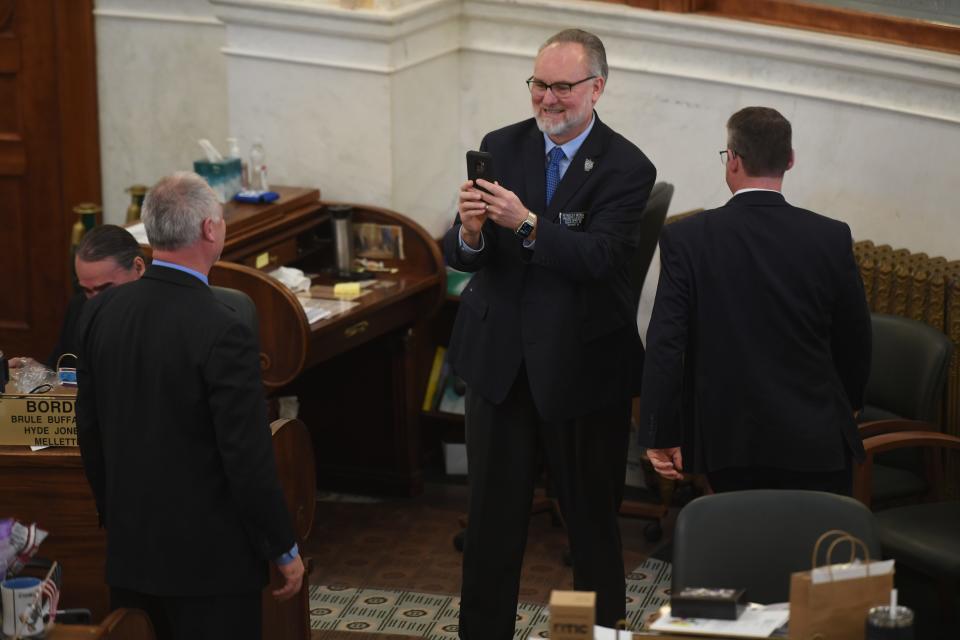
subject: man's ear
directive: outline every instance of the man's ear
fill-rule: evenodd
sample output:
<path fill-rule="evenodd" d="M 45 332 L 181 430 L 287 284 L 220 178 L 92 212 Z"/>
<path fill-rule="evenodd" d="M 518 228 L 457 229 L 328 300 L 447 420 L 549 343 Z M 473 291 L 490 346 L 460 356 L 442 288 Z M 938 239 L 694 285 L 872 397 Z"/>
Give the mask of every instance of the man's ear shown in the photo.
<path fill-rule="evenodd" d="M 605 88 L 605 79 L 601 76 L 594 80 L 595 84 L 593 85 L 594 87 L 592 98 L 593 103 L 596 104 L 603 92 Z"/>
<path fill-rule="evenodd" d="M 211 242 L 216 241 L 216 233 L 214 227 L 216 221 L 213 217 L 208 217 L 203 219 L 202 228 L 202 236 L 204 240 Z"/>
<path fill-rule="evenodd" d="M 791 148 L 790 156 L 786 170 L 790 170 L 794 165 L 795 163 L 795 151 Z"/>
<path fill-rule="evenodd" d="M 133 269 L 137 272 L 138 276 L 142 276 L 145 271 L 146 266 L 143 258 L 139 256 L 134 258 L 133 265 Z"/>
<path fill-rule="evenodd" d="M 742 161 L 742 157 L 738 153 L 734 152 L 728 152 L 728 158 L 727 165 L 731 172 L 735 174 L 742 173 L 744 172 Z"/>

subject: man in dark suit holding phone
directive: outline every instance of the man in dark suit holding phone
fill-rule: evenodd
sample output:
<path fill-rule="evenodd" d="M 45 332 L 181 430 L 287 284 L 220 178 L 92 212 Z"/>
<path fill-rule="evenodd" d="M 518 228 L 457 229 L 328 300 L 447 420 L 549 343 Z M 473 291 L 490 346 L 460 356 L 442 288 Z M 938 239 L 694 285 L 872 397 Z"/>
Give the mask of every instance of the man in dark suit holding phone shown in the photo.
<path fill-rule="evenodd" d="M 640 439 L 660 475 L 677 479 L 685 469 L 706 473 L 714 491 L 760 488 L 807 489 L 847 494 L 851 493 L 851 459 L 862 460 L 864 452 L 853 414 L 862 407 L 871 358 L 871 323 L 861 279 L 853 254 L 851 232 L 846 224 L 788 204 L 781 192 L 784 173 L 794 165 L 791 124 L 776 110 L 749 106 L 729 118 L 727 148 L 721 151 L 727 183 L 734 197 L 724 206 L 663 227 L 660 240 L 661 273 L 649 330 L 641 407 Z"/>
<path fill-rule="evenodd" d="M 260 373 L 257 342 L 251 327 L 233 309 L 215 299 L 206 277 L 222 250 L 227 226 L 213 190 L 195 173 L 178 173 L 159 181 L 146 196 L 142 216 L 153 251 L 153 262 L 139 281 L 104 291 L 87 302 L 77 330 L 80 346 L 77 407 L 78 439 L 86 472 L 107 537 L 106 580 L 111 589 L 111 608 L 132 607 L 146 610 L 160 638 L 261 638 L 261 591 L 267 580 L 267 560 L 275 563 L 287 582 L 273 594 L 283 600 L 300 591 L 304 569 L 277 477 Z"/>
<path fill-rule="evenodd" d="M 603 43 L 594 35 L 574 29 L 558 33 L 541 46 L 529 80 L 534 118 L 487 134 L 479 148 L 493 156 L 497 180 L 468 181 L 460 187 L 458 219 L 442 240 L 446 260 L 453 268 L 475 273 L 461 299 L 449 350 L 453 370 L 467 382 L 466 431 L 471 500 L 464 550 L 460 635 L 466 640 L 505 640 L 513 637 L 520 575 L 531 501 L 541 456 L 545 459 L 569 535 L 576 589 L 597 591 L 597 623 L 612 626 L 625 615 L 625 580 L 617 516 L 624 483 L 631 394 L 638 388 L 642 349 L 636 325 L 637 299 L 628 274 L 628 262 L 637 245 L 640 217 L 656 177 L 655 168 L 639 149 L 600 121 L 593 109 L 606 87 L 607 67 Z"/>

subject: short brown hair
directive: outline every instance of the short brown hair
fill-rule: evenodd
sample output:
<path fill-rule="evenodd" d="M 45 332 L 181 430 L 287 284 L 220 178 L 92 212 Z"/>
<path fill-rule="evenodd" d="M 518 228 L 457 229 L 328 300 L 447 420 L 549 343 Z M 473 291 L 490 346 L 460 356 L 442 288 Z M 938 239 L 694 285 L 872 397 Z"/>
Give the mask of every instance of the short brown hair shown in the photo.
<path fill-rule="evenodd" d="M 747 174 L 753 177 L 782 177 L 789 165 L 792 152 L 792 131 L 790 122 L 777 111 L 771 108 L 754 106 L 742 109 L 732 115 L 727 122 L 728 138 L 728 147 L 740 157 Z"/>
<path fill-rule="evenodd" d="M 540 46 L 538 54 L 551 44 L 560 43 L 576 43 L 582 46 L 586 54 L 590 73 L 595 76 L 600 77 L 606 80 L 608 76 L 608 66 L 604 46 L 600 38 L 589 32 L 579 29 L 566 29 L 553 35 Z"/>

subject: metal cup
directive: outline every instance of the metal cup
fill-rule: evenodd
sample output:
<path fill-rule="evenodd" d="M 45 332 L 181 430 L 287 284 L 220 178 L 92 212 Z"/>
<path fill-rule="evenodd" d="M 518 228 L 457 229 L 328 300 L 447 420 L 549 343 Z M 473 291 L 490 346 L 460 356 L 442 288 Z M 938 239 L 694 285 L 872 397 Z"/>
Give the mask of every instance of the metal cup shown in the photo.
<path fill-rule="evenodd" d="M 879 606 L 873 607 L 869 610 L 866 622 L 866 640 L 913 640 L 914 636 L 913 626 L 914 614 L 910 608 L 898 605 L 891 616 L 891 606 Z"/>
<path fill-rule="evenodd" d="M 347 205 L 332 205 L 327 208 L 331 215 L 332 223 L 336 265 L 335 272 L 340 277 L 350 277 L 353 272 L 353 261 L 354 257 L 353 246 L 353 236 L 351 223 L 353 208 Z"/>

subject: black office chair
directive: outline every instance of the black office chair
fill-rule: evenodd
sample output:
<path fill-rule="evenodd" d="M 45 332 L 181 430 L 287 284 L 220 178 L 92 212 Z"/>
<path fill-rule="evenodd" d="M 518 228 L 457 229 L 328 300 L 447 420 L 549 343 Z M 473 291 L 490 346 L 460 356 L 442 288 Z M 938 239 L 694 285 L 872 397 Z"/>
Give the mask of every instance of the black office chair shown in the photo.
<path fill-rule="evenodd" d="M 949 338 L 940 331 L 922 322 L 894 315 L 872 314 L 873 344 L 871 370 L 865 397 L 866 405 L 860 417 L 861 434 L 865 437 L 898 430 L 939 430 L 937 424 L 953 346 Z M 900 449 L 880 456 L 874 465 L 871 492 L 872 504 L 881 506 L 921 496 L 929 492 L 931 487 L 924 473 L 925 464 L 923 453 L 916 449 Z M 924 426 L 903 420 L 927 422 Z"/>
<path fill-rule="evenodd" d="M 674 186 L 666 182 L 656 182 L 653 187 L 642 215 L 639 230 L 639 242 L 638 247 L 630 263 L 630 272 L 635 294 L 638 300 L 655 251 L 658 243 L 660 231 L 664 223 L 674 191 Z"/>
<path fill-rule="evenodd" d="M 658 243 L 660 232 L 664 223 L 674 191 L 674 186 L 666 182 L 658 182 L 653 186 L 650 196 L 643 212 L 638 233 L 639 239 L 637 249 L 632 258 L 629 266 L 634 295 L 638 305 L 644 283 Z M 660 496 L 660 504 L 635 500 L 624 500 L 620 509 L 621 516 L 654 520 L 644 528 L 644 536 L 653 543 L 662 537 L 661 519 L 666 515 L 675 484 L 658 476 L 657 480 Z"/>
<path fill-rule="evenodd" d="M 791 572 L 810 570 L 812 553 L 817 539 L 829 529 L 844 530 L 863 541 L 872 559 L 880 558 L 880 542 L 873 515 L 865 506 L 852 498 L 821 492 L 790 490 L 751 490 L 710 495 L 697 498 L 680 511 L 674 536 L 672 587 L 674 593 L 686 587 L 727 588 L 745 588 L 747 600 L 764 604 L 788 601 Z"/>
<path fill-rule="evenodd" d="M 943 500 L 943 455 L 951 450 L 960 450 L 960 438 L 948 434 L 926 431 L 902 431 L 865 438 L 866 461 L 855 468 L 854 493 L 866 504 L 870 504 L 871 472 L 877 468 L 873 461 L 876 455 L 906 447 L 921 448 L 930 453 L 931 479 L 936 492 L 935 501 L 888 508 L 875 513 L 881 543 L 885 557 L 896 559 L 898 568 L 897 583 L 901 590 L 901 601 L 908 606 L 927 608 L 918 618 L 917 637 L 933 637 L 934 629 L 956 628 L 960 604 L 960 500 Z M 929 610 L 931 601 L 938 603 L 939 618 Z M 936 593 L 938 597 L 929 597 L 930 592 Z"/>

